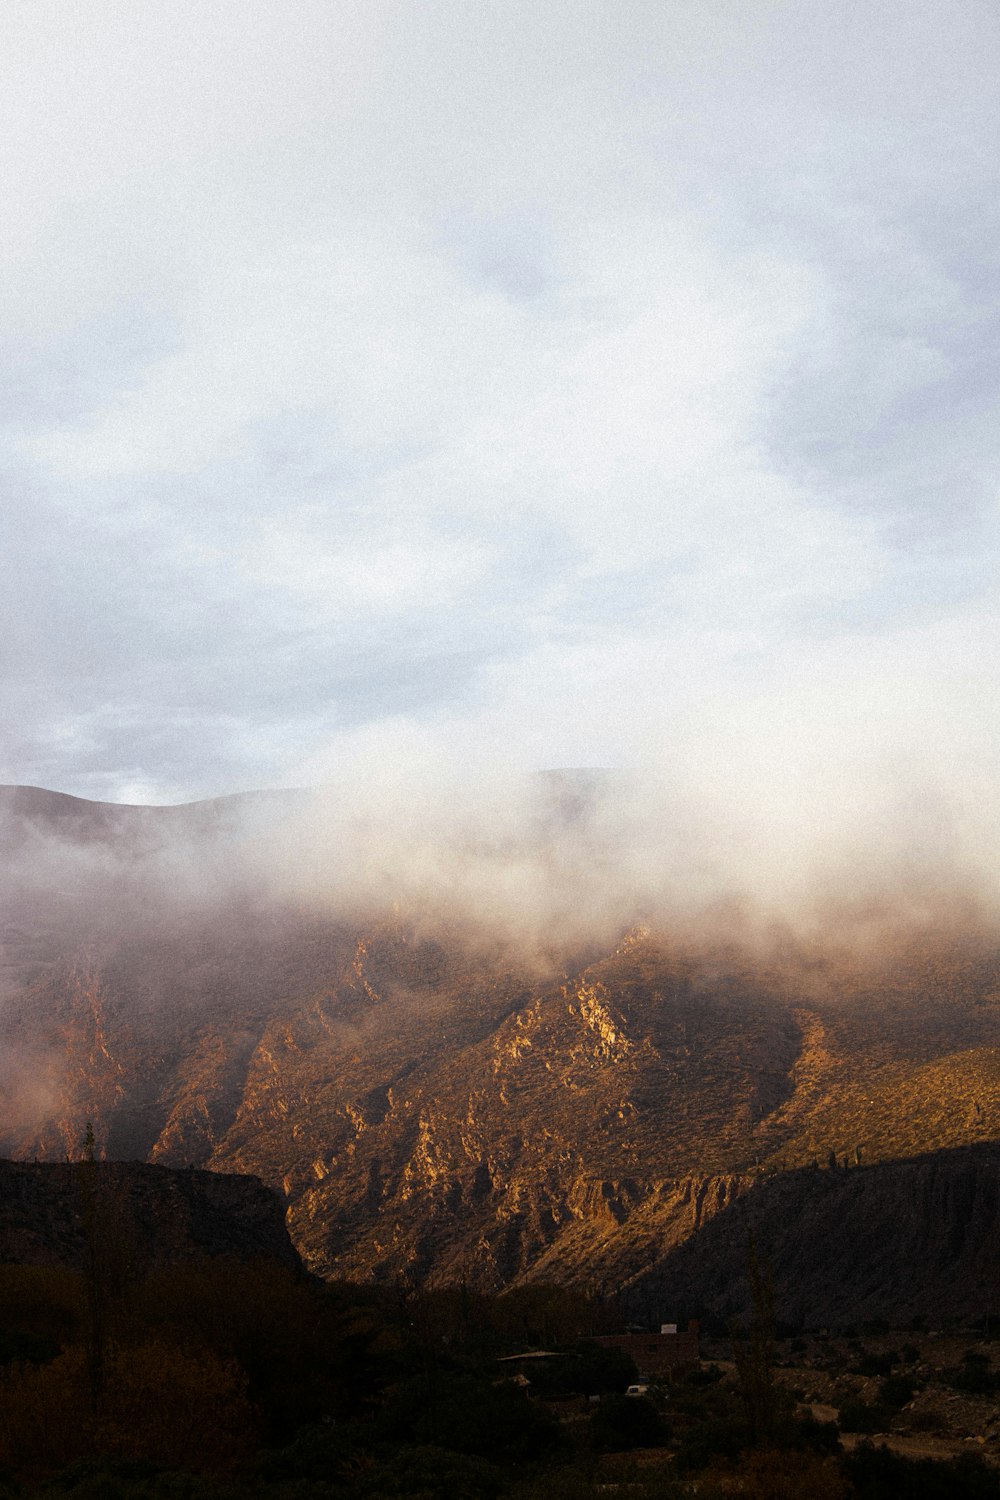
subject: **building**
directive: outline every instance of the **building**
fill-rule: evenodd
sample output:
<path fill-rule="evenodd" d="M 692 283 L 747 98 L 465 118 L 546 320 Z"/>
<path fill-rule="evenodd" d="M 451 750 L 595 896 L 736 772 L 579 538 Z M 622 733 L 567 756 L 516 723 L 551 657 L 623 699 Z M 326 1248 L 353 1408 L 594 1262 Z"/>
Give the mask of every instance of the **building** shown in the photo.
<path fill-rule="evenodd" d="M 598 1336 L 595 1341 L 604 1347 L 621 1349 L 632 1359 L 640 1375 L 649 1378 L 661 1377 L 697 1365 L 700 1357 L 699 1344 L 699 1324 L 693 1319 L 685 1331 L 678 1331 L 676 1324 L 663 1324 L 659 1333 L 643 1332 L 627 1332 L 619 1334 Z"/>

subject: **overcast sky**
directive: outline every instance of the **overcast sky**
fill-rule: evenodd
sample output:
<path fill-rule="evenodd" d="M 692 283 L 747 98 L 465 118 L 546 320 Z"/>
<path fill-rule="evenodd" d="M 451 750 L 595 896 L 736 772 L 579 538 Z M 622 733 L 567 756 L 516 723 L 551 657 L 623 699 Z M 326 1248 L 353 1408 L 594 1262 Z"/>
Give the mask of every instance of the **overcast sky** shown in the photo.
<path fill-rule="evenodd" d="M 6 0 L 0 11 L 2 549 L 0 553 L 0 777 L 116 801 L 172 801 L 252 787 L 325 781 L 341 768 L 407 759 L 512 767 L 666 765 L 691 788 L 788 801 L 821 780 L 838 798 L 860 778 L 923 800 L 958 796 L 972 818 L 998 780 L 998 389 L 1000 9 L 994 0 L 80 0 Z"/>

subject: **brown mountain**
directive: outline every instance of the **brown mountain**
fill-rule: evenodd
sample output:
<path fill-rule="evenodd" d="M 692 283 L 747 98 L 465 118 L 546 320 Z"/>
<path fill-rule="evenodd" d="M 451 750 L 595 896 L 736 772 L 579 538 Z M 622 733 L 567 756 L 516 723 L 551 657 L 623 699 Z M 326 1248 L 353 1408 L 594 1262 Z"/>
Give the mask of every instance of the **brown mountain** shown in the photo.
<path fill-rule="evenodd" d="M 271 880 L 272 830 L 305 806 L 296 793 L 160 809 L 112 808 L 21 787 L 0 794 L 0 822 L 8 876 L 1 898 L 4 1050 L 0 1153 L 49 1161 L 76 1154 L 88 1119 L 108 1156 L 255 1174 L 286 1196 L 292 1241 L 319 1274 L 467 1281 L 492 1289 L 522 1279 L 565 1279 L 595 1290 L 646 1285 L 669 1253 L 762 1181 L 787 1182 L 780 1215 L 794 1223 L 799 1183 L 814 1184 L 813 1161 L 863 1164 L 845 1176 L 860 1182 L 873 1164 L 1000 1139 L 1000 946 L 963 913 L 890 930 L 863 951 L 779 934 L 744 946 L 650 921 L 585 945 L 554 931 L 550 945 L 524 944 L 437 907 L 323 905 Z M 561 784 L 532 836 L 586 821 L 586 797 Z"/>

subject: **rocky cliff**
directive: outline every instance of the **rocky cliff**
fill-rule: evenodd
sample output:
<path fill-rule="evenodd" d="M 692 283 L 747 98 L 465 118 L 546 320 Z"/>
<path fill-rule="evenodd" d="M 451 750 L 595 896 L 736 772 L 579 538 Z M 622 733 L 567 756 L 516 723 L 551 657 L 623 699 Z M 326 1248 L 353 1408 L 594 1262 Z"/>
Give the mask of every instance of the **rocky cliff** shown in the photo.
<path fill-rule="evenodd" d="M 776 1317 L 789 1327 L 839 1327 L 882 1321 L 901 1328 L 916 1320 L 932 1328 L 948 1322 L 978 1320 L 1000 1314 L 1000 1145 L 989 1143 L 873 1165 L 812 1168 L 761 1179 L 711 1219 L 698 1235 L 634 1278 L 626 1293 L 638 1314 L 647 1306 L 665 1306 L 718 1319 L 745 1318 L 750 1311 L 749 1245 L 773 1280 Z"/>
<path fill-rule="evenodd" d="M 266 1259 L 295 1268 L 300 1262 L 286 1232 L 282 1199 L 255 1179 L 203 1171 L 179 1171 L 138 1163 L 29 1163 L 0 1160 L 0 1262 L 60 1266 L 78 1271 L 83 1266 L 87 1234 L 97 1234 L 105 1248 L 140 1274 L 154 1268 L 212 1256 L 247 1261 Z"/>

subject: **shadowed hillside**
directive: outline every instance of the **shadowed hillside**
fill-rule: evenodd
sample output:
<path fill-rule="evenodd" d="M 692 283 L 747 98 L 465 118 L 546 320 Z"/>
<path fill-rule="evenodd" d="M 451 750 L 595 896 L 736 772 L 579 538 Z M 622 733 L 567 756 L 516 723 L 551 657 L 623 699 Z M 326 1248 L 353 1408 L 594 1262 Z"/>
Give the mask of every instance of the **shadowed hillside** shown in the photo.
<path fill-rule="evenodd" d="M 811 1168 L 762 1179 L 711 1220 L 699 1235 L 669 1254 L 655 1269 L 639 1275 L 625 1293 L 632 1307 L 667 1306 L 727 1321 L 749 1315 L 748 1253 L 751 1235 L 756 1255 L 773 1276 L 776 1316 L 789 1327 L 841 1327 L 879 1322 L 898 1328 L 920 1323 L 930 1327 L 994 1318 L 1000 1310 L 1000 1146 L 992 1142 L 867 1166 Z"/>
<path fill-rule="evenodd" d="M 137 1163 L 25 1163 L 0 1160 L 0 1263 L 62 1267 L 76 1271 L 84 1265 L 87 1234 L 96 1230 L 108 1251 L 112 1238 L 115 1256 L 126 1260 L 135 1274 L 206 1258 L 249 1261 L 264 1259 L 293 1270 L 300 1264 L 284 1227 L 281 1199 L 254 1179 L 199 1171 L 178 1171 Z"/>

